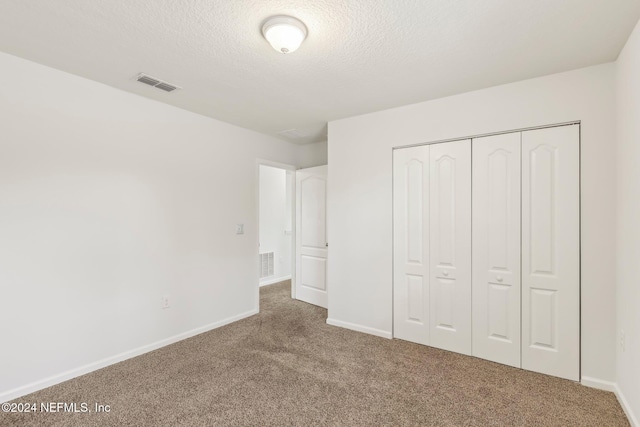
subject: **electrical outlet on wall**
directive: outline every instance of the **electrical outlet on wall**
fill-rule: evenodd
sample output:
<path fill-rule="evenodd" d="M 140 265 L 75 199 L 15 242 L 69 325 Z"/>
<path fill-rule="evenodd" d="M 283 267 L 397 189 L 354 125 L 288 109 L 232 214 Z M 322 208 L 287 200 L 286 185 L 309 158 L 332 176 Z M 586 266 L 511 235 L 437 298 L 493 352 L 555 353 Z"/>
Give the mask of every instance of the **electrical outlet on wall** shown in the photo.
<path fill-rule="evenodd" d="M 626 336 L 624 330 L 620 330 L 619 339 L 622 352 L 625 352 L 626 350 Z"/>
<path fill-rule="evenodd" d="M 161 304 L 161 308 L 164 309 L 170 308 L 170 299 L 169 295 L 163 295 L 162 298 Z"/>

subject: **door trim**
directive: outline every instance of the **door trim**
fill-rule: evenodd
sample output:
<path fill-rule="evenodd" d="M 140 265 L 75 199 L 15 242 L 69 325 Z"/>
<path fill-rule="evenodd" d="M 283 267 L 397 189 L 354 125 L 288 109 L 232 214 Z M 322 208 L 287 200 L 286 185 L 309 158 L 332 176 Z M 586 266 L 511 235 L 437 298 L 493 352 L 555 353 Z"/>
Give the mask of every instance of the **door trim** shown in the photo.
<path fill-rule="evenodd" d="M 574 121 L 564 122 L 556 124 L 534 126 L 503 131 L 492 132 L 483 134 L 476 134 L 469 136 L 459 137 L 440 140 L 416 143 L 415 144 L 403 145 L 392 147 L 392 150 L 408 148 L 425 145 L 444 143 L 468 139 L 475 139 L 483 137 L 499 135 L 520 132 L 549 128 L 574 125 L 581 125 L 581 120 L 576 120 Z"/>

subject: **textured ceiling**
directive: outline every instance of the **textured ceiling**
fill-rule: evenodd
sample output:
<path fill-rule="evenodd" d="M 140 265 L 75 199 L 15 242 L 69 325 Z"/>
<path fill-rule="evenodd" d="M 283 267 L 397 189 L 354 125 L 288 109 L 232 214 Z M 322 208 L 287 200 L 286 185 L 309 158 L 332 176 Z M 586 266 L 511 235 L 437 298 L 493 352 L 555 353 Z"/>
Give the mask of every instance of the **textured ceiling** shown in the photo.
<path fill-rule="evenodd" d="M 325 139 L 327 121 L 615 60 L 640 15 L 640 0 L 251 0 L 54 0 L 0 0 L 0 50 L 246 128 L 275 135 L 280 131 L 293 128 L 306 135 L 292 141 L 302 143 Z M 261 36 L 261 22 L 274 14 L 288 14 L 303 20 L 309 29 L 309 36 L 297 52 L 285 56 L 273 50 Z M 140 71 L 181 86 L 181 91 L 166 93 L 134 81 Z"/>

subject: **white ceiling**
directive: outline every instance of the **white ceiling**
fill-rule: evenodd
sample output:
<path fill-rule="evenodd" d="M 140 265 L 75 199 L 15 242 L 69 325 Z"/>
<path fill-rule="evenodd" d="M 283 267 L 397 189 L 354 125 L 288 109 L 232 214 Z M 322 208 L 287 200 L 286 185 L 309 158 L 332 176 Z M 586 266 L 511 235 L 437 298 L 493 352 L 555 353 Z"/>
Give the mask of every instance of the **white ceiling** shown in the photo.
<path fill-rule="evenodd" d="M 0 0 L 0 50 L 230 123 L 274 135 L 283 130 L 294 128 L 306 136 L 291 141 L 303 143 L 326 139 L 327 121 L 615 60 L 640 15 L 640 1 L 634 0 L 147 0 Z M 304 21 L 310 34 L 299 50 L 287 56 L 274 51 L 261 36 L 261 22 L 274 14 L 289 14 Z M 141 71 L 183 87 L 180 91 L 166 93 L 133 80 Z"/>

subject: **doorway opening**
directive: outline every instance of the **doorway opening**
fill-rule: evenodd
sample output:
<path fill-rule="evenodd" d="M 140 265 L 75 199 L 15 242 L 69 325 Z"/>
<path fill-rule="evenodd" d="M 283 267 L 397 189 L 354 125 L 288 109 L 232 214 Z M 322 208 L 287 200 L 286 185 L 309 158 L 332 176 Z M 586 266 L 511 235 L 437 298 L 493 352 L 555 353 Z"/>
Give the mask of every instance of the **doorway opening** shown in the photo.
<path fill-rule="evenodd" d="M 296 170 L 293 166 L 260 159 L 257 161 L 258 191 L 258 240 L 257 269 L 256 306 L 259 311 L 259 288 L 265 286 L 290 280 L 291 298 L 326 308 L 328 299 L 326 275 L 328 248 L 326 225 L 327 165 Z"/>
<path fill-rule="evenodd" d="M 276 164 L 272 162 L 260 161 L 258 167 L 258 203 L 259 207 L 258 236 L 258 255 L 259 287 L 266 286 L 292 279 L 294 264 L 294 189 L 295 171 L 292 166 Z"/>

